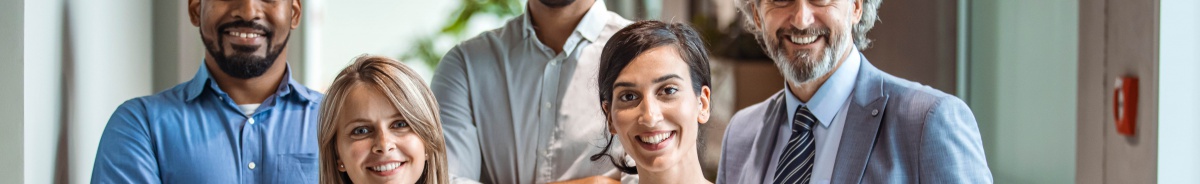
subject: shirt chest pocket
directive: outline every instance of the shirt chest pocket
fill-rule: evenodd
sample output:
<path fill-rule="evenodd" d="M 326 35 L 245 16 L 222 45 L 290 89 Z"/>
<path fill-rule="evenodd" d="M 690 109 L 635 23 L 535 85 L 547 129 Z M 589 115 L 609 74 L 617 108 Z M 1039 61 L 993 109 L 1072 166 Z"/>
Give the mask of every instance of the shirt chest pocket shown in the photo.
<path fill-rule="evenodd" d="M 274 168 L 273 179 L 273 183 L 318 183 L 318 158 L 316 153 L 301 153 L 299 154 L 280 154 L 275 157 L 274 164 L 277 166 Z"/>

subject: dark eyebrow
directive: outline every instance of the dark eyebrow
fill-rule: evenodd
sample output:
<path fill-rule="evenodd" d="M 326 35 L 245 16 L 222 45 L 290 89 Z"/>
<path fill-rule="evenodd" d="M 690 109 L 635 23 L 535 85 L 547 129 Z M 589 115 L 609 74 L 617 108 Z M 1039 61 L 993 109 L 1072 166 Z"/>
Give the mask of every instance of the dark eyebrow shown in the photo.
<path fill-rule="evenodd" d="M 660 83 L 668 80 L 672 78 L 678 79 L 682 80 L 682 79 L 679 75 L 673 74 L 667 74 L 669 75 L 665 75 L 654 80 L 652 81 L 655 83 Z"/>
<path fill-rule="evenodd" d="M 635 87 L 636 85 L 632 83 L 628 82 L 616 82 L 618 83 L 614 84 L 614 88 L 625 87 Z"/>
<path fill-rule="evenodd" d="M 659 83 L 664 82 L 671 79 L 678 79 L 682 80 L 682 79 L 679 75 L 673 74 L 667 74 L 651 81 L 654 83 Z M 632 83 L 628 82 L 618 82 L 614 84 L 614 88 L 623 87 L 636 87 L 636 85 Z"/>

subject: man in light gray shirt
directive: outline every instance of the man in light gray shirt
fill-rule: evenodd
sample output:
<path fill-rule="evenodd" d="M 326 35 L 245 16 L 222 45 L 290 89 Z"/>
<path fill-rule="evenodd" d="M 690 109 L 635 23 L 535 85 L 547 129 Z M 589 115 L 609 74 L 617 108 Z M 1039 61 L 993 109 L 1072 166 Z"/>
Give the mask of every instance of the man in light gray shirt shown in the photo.
<path fill-rule="evenodd" d="M 597 75 L 599 55 L 610 36 L 631 22 L 607 10 L 603 2 L 595 0 L 530 0 L 526 13 L 507 22 L 503 27 L 483 33 L 460 44 L 447 53 L 436 69 L 431 85 L 438 101 L 449 155 L 450 170 L 453 182 L 514 183 L 544 183 L 566 181 L 599 181 L 616 182 L 623 177 L 609 162 L 593 162 L 587 157 L 599 152 L 604 139 L 605 124 L 594 84 Z"/>

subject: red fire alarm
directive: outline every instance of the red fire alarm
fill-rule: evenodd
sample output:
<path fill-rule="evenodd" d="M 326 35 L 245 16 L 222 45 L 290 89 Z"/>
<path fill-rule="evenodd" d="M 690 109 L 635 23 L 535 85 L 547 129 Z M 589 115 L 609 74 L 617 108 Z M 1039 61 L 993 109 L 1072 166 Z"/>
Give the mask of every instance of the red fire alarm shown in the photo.
<path fill-rule="evenodd" d="M 1117 132 L 1126 136 L 1133 136 L 1136 129 L 1136 119 L 1138 99 L 1138 82 L 1136 77 L 1120 77 L 1115 80 L 1113 106 L 1114 110 L 1115 124 Z"/>

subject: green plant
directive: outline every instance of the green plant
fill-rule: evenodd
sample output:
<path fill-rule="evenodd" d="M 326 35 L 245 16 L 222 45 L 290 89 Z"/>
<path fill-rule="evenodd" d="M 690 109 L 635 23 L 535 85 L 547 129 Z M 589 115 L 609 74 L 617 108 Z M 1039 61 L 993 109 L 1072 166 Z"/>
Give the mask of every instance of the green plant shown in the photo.
<path fill-rule="evenodd" d="M 435 67 L 440 61 L 442 57 L 447 51 L 441 48 L 437 48 L 436 44 L 439 39 L 449 39 L 455 43 L 459 42 L 463 40 L 469 24 L 472 19 L 479 15 L 492 15 L 497 17 L 506 18 L 513 17 L 522 13 L 524 7 L 520 0 L 461 0 L 461 4 L 456 12 L 449 16 L 453 16 L 439 31 L 431 35 L 423 37 L 417 40 L 413 47 L 400 58 L 406 61 L 416 60 L 420 60 L 431 67 Z"/>

